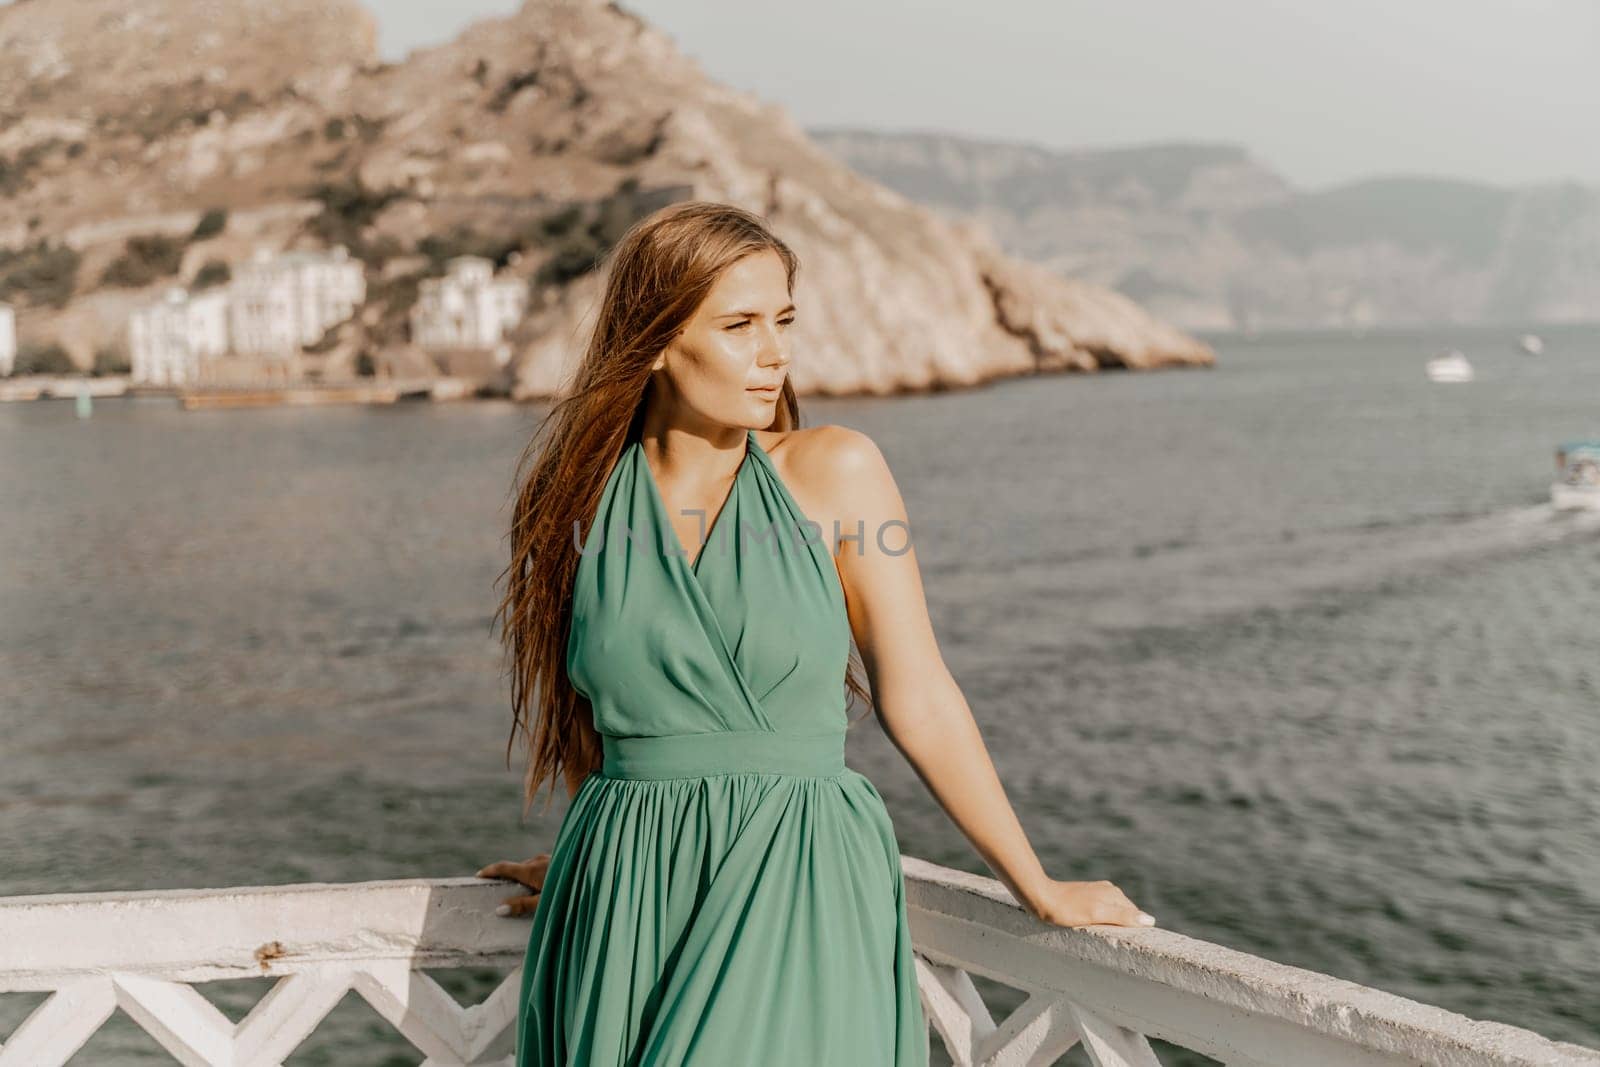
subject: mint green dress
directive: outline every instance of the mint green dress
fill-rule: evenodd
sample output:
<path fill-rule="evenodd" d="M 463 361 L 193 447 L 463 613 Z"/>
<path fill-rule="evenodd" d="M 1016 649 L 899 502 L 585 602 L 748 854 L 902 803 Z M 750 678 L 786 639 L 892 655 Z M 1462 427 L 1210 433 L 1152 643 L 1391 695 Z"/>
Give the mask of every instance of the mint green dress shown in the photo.
<path fill-rule="evenodd" d="M 639 441 L 630 441 L 608 478 L 577 572 L 566 666 L 571 683 L 590 700 L 604 752 L 603 768 L 584 779 L 559 828 L 525 956 L 517 1032 L 516 1067 L 926 1067 L 927 1032 L 915 976 L 897 842 L 881 797 L 869 780 L 845 766 L 845 672 L 850 636 L 842 588 L 832 559 L 751 431 L 733 486 L 697 560 L 684 555 Z"/>

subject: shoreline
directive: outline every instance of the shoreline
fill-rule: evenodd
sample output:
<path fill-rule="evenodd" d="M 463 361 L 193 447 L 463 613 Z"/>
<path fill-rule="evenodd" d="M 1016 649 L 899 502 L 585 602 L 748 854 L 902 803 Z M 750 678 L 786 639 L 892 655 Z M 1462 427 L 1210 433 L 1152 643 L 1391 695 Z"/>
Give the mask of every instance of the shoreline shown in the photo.
<path fill-rule="evenodd" d="M 75 400 L 85 396 L 95 399 L 127 397 L 140 398 L 171 397 L 185 410 L 262 406 L 304 406 L 324 404 L 388 404 L 416 400 L 442 402 L 482 399 L 510 399 L 508 393 L 473 379 L 445 377 L 406 379 L 352 379 L 347 381 L 191 386 L 168 386 L 131 383 L 125 376 L 29 376 L 0 380 L 0 402 Z"/>
<path fill-rule="evenodd" d="M 77 399 L 86 393 L 90 398 L 143 397 L 172 397 L 186 410 L 272 406 L 308 406 L 326 404 L 386 405 L 401 402 L 508 401 L 522 405 L 551 401 L 555 397 L 479 379 L 447 376 L 408 378 L 374 378 L 251 384 L 172 386 L 131 383 L 126 376 L 40 375 L 0 379 L 0 403 Z M 813 389 L 796 394 L 803 398 L 893 397 L 976 390 L 1017 379 L 1064 376 L 1098 377 L 1102 374 L 1144 373 L 1140 368 L 1110 367 L 1092 371 L 1070 368 L 1040 369 L 1025 373 L 1001 373 L 958 384 L 945 382 L 903 386 L 887 391 Z M 1146 370 L 1211 370 L 1215 363 L 1167 363 Z"/>

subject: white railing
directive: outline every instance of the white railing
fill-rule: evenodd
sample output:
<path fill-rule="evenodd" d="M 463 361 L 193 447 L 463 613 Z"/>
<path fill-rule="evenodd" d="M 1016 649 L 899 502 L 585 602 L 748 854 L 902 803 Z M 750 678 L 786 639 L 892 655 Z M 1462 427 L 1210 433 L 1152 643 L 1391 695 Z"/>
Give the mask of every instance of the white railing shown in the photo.
<path fill-rule="evenodd" d="M 0 897 L 0 993 L 48 992 L 0 1048 L 0 1067 L 44 1067 L 66 1063 L 119 1007 L 185 1065 L 278 1065 L 352 989 L 422 1053 L 424 1066 L 509 1064 L 528 923 L 493 915 L 508 883 L 454 878 L 230 888 Z M 1038 922 L 1019 909 L 999 883 L 907 857 L 903 862 L 925 1014 L 957 1065 L 1048 1065 L 1079 1044 L 1096 1067 L 1149 1067 L 1157 1063 L 1146 1038 L 1161 1038 L 1231 1065 L 1600 1065 L 1600 1051 L 1558 1042 L 1510 1025 L 1480 1021 L 1325 975 L 1288 967 L 1159 928 L 1063 929 Z M 249 977 L 277 980 L 237 1024 L 192 987 L 195 983 Z M 483 1002 L 463 1007 L 423 968 L 507 967 L 510 971 Z M 972 974 L 1015 988 L 1022 1004 L 997 1024 L 971 979 Z"/>

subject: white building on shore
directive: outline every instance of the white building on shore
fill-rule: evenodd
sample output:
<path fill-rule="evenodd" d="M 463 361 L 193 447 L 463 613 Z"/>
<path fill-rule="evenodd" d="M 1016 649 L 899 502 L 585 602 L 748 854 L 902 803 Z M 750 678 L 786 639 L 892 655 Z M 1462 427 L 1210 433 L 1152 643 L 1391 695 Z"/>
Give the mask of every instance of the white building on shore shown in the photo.
<path fill-rule="evenodd" d="M 528 293 L 526 281 L 513 277 L 494 279 L 494 264 L 485 257 L 459 256 L 448 261 L 445 277 L 424 280 L 419 284 L 418 298 L 410 314 L 412 341 L 425 350 L 492 349 L 520 322 L 526 310 Z"/>
<path fill-rule="evenodd" d="M 298 371 L 291 364 L 302 347 L 319 341 L 327 329 L 350 317 L 366 298 L 364 267 L 341 246 L 327 253 L 292 252 L 275 255 L 262 248 L 240 267 L 229 284 L 193 293 L 180 288 L 169 289 L 162 298 L 137 310 L 128 321 L 131 379 L 140 384 L 181 385 L 212 377 L 210 370 L 228 370 L 230 376 L 291 376 Z M 206 363 L 230 353 L 241 358 L 223 367 Z"/>
<path fill-rule="evenodd" d="M 131 380 L 135 382 L 164 385 L 177 385 L 193 382 L 200 376 L 203 362 L 228 351 L 228 293 L 220 288 L 192 294 L 182 288 L 175 287 L 167 290 L 163 297 L 138 309 L 130 316 L 128 332 Z"/>
<path fill-rule="evenodd" d="M 13 373 L 15 365 L 16 349 L 15 320 L 14 309 L 8 303 L 0 302 L 0 377 L 8 377 Z"/>
<path fill-rule="evenodd" d="M 366 287 L 363 263 L 350 257 L 343 245 L 328 252 L 291 252 L 275 255 L 259 249 L 248 262 L 238 268 L 229 284 L 229 322 L 231 350 L 238 354 L 286 358 L 320 339 L 328 328 L 348 318 L 365 299 Z"/>

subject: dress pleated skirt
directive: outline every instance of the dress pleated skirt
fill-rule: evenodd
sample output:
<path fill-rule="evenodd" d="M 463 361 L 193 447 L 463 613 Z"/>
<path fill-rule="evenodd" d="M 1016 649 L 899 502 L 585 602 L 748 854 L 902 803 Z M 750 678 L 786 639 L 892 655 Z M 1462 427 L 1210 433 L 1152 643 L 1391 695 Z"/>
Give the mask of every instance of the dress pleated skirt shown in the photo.
<path fill-rule="evenodd" d="M 864 776 L 845 769 L 826 775 L 750 772 L 666 778 L 588 777 L 574 798 L 554 847 L 525 962 L 517 1063 L 521 1067 L 628 1065 L 718 1067 L 924 1067 L 928 1040 L 912 963 L 898 848 L 881 796 Z"/>

